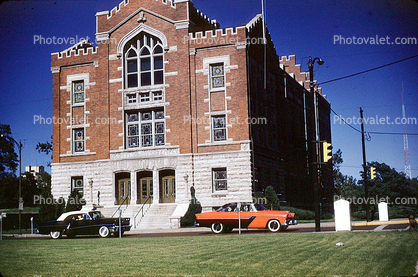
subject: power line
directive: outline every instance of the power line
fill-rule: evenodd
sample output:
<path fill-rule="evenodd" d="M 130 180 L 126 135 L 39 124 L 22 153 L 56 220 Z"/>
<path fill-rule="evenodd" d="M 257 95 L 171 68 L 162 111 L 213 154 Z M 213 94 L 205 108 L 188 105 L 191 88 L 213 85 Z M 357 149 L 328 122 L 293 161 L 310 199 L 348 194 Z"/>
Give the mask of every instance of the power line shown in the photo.
<path fill-rule="evenodd" d="M 384 135 L 403 135 L 403 133 L 389 132 L 376 132 L 370 131 L 372 132 L 365 132 L 365 134 L 369 134 Z M 346 122 L 344 118 L 343 118 L 339 115 L 331 108 L 331 111 L 336 115 L 337 115 L 342 122 L 350 127 L 354 130 L 360 133 L 361 133 L 361 130 L 359 130 L 350 124 Z M 418 133 L 408 133 L 408 135 L 418 136 Z"/>
<path fill-rule="evenodd" d="M 332 82 L 344 79 L 355 76 L 365 73 L 369 72 L 385 67 L 398 63 L 414 58 L 418 57 L 418 55 L 415 55 L 410 57 L 397 61 L 384 65 L 374 68 L 360 72 L 346 76 L 334 79 L 317 84 L 317 86 L 318 86 Z"/>
<path fill-rule="evenodd" d="M 331 108 L 331 111 L 341 119 L 339 120 L 341 120 L 347 125 L 356 131 L 360 133 L 362 132 L 345 121 L 346 120 L 339 115 Z"/>
<path fill-rule="evenodd" d="M 368 132 L 366 133 L 373 134 L 388 135 L 404 135 L 403 133 L 399 133 L 383 132 Z M 414 135 L 414 136 L 418 135 L 418 133 L 411 133 L 413 134 L 408 133 L 408 135 Z"/>

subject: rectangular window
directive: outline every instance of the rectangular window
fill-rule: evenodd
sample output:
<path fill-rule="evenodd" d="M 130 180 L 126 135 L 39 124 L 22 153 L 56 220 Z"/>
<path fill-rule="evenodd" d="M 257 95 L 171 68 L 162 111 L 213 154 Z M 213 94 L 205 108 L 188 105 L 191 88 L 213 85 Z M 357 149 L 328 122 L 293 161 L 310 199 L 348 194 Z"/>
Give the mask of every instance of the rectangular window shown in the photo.
<path fill-rule="evenodd" d="M 169 197 L 169 179 L 164 179 L 164 197 L 167 198 Z"/>
<path fill-rule="evenodd" d="M 155 91 L 157 92 L 153 92 L 153 101 L 159 101 L 163 100 L 163 96 L 162 91 Z"/>
<path fill-rule="evenodd" d="M 143 102 L 149 102 L 150 100 L 150 93 L 148 92 L 146 93 L 141 93 L 140 96 L 140 101 Z"/>
<path fill-rule="evenodd" d="M 128 104 L 132 104 L 137 103 L 137 98 L 136 94 L 128 94 L 127 97 L 127 102 Z"/>
<path fill-rule="evenodd" d="M 226 139 L 226 116 L 224 115 L 220 116 L 212 116 L 212 127 L 213 137 L 213 141 L 225 141 Z"/>
<path fill-rule="evenodd" d="M 71 180 L 71 191 L 77 191 L 82 197 L 83 195 L 84 190 L 83 181 L 83 177 L 72 177 Z"/>
<path fill-rule="evenodd" d="M 80 104 L 84 103 L 84 81 L 76 81 L 72 83 L 72 91 L 73 97 L 72 95 L 73 100 L 73 104 Z"/>
<path fill-rule="evenodd" d="M 225 86 L 224 66 L 223 64 L 218 64 L 214 65 L 210 65 L 210 75 L 211 89 L 224 88 Z"/>
<path fill-rule="evenodd" d="M 150 111 L 143 111 L 131 113 L 127 113 L 127 148 L 144 147 L 160 146 L 165 145 L 165 131 L 164 110 L 152 110 Z"/>
<path fill-rule="evenodd" d="M 172 181 L 172 197 L 176 197 L 176 189 L 175 178 L 173 178 Z"/>
<path fill-rule="evenodd" d="M 225 168 L 219 168 L 211 170 L 213 174 L 212 180 L 213 178 L 213 192 L 222 191 L 226 191 L 227 189 L 227 169 Z"/>
<path fill-rule="evenodd" d="M 78 129 L 73 129 L 73 152 L 77 153 L 78 152 L 84 152 L 85 146 L 85 138 L 84 129 L 82 128 Z"/>

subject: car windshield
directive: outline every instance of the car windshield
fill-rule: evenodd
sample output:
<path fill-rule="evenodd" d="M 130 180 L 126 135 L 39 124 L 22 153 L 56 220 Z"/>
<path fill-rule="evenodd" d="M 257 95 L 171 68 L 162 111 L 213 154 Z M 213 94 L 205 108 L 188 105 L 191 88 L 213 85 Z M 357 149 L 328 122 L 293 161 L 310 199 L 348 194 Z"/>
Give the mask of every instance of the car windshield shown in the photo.
<path fill-rule="evenodd" d="M 254 212 L 259 211 L 267 210 L 262 204 L 258 203 L 243 203 L 241 204 L 241 208 L 240 210 L 245 212 L 248 211 Z M 218 212 L 236 212 L 238 211 L 236 202 L 232 204 L 228 204 L 221 207 L 216 211 Z"/>

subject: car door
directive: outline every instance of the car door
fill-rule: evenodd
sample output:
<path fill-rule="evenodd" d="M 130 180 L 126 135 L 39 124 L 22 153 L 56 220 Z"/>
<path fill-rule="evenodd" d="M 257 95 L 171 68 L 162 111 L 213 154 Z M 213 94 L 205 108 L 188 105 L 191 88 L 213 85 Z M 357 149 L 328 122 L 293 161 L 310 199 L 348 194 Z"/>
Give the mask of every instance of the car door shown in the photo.
<path fill-rule="evenodd" d="M 73 232 L 77 235 L 85 235 L 92 234 L 92 229 L 91 225 L 92 221 L 90 215 L 89 217 L 88 213 L 84 213 L 86 214 L 77 215 L 76 219 L 71 222 L 69 230 Z"/>
<path fill-rule="evenodd" d="M 243 228 L 247 228 L 254 218 L 254 213 L 251 209 L 250 205 L 248 204 L 242 204 L 241 207 L 241 212 L 240 216 L 241 220 L 241 227 Z M 239 217 L 239 216 L 240 215 L 236 216 Z"/>

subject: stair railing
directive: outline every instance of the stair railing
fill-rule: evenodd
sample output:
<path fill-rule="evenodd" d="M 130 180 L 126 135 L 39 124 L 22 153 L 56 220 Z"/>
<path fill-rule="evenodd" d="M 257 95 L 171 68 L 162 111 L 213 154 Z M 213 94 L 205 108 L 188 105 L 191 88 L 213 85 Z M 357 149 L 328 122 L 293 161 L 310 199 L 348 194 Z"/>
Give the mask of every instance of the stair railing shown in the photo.
<path fill-rule="evenodd" d="M 148 201 L 149 203 L 148 210 L 151 205 L 151 202 L 152 196 L 149 196 L 138 211 L 134 217 L 134 228 L 136 228 L 137 224 L 136 220 L 138 215 L 142 212 L 141 216 L 141 220 L 144 216 L 144 208 Z M 138 223 L 139 225 L 139 222 Z"/>
<path fill-rule="evenodd" d="M 119 206 L 117 210 L 113 213 L 112 217 L 114 217 L 115 214 L 120 210 L 121 210 L 121 208 L 125 202 L 126 200 L 126 206 L 125 210 L 126 210 L 129 204 L 127 200 L 129 199 L 130 201 L 130 196 L 128 196 L 128 198 L 127 196 Z"/>

